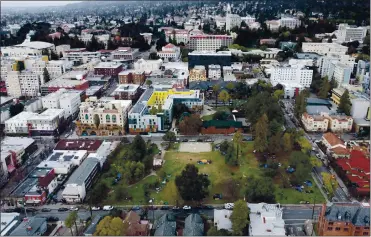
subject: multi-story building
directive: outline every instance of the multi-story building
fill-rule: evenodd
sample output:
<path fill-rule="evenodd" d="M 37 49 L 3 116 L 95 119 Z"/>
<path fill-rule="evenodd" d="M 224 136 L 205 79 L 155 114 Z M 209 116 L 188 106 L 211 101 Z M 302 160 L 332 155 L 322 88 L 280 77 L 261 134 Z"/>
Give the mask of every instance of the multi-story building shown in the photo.
<path fill-rule="evenodd" d="M 210 50 L 214 51 L 218 49 L 223 46 L 229 47 L 233 42 L 233 40 L 232 36 L 224 35 L 193 35 L 195 36 L 190 36 L 189 45 L 189 49 L 193 50 L 210 51 Z"/>
<path fill-rule="evenodd" d="M 274 32 L 278 31 L 280 27 L 280 21 L 278 20 L 268 20 L 266 21 L 265 22 L 266 26 L 267 24 L 267 28 Z"/>
<path fill-rule="evenodd" d="M 94 73 L 97 75 L 101 75 L 118 76 L 118 75 L 123 69 L 122 65 L 121 63 L 113 62 L 102 62 L 100 63 L 94 67 Z"/>
<path fill-rule="evenodd" d="M 214 80 L 219 80 L 221 77 L 221 66 L 219 65 L 215 65 L 211 64 L 210 66 L 209 64 L 208 71 L 208 78 Z"/>
<path fill-rule="evenodd" d="M 330 115 L 327 113 L 321 112 L 323 113 L 321 113 L 317 115 L 310 115 L 307 113 L 303 114 L 301 119 L 304 125 L 304 127 L 306 131 L 315 132 L 319 131 L 322 132 L 326 132 L 329 130 L 333 132 L 350 132 L 352 128 L 353 122 L 353 118 L 349 116 L 341 115 Z"/>
<path fill-rule="evenodd" d="M 40 163 L 37 167 L 40 168 L 46 167 L 55 169 L 54 170 L 55 174 L 59 175 L 60 174 L 64 174 L 66 175 L 71 173 L 74 169 L 74 167 L 79 166 L 81 165 L 83 161 L 87 158 L 88 154 L 89 153 L 85 150 L 54 150 L 52 154 L 45 160 Z"/>
<path fill-rule="evenodd" d="M 116 99 L 123 100 L 133 100 L 135 101 L 140 97 L 141 93 L 140 85 L 136 84 L 119 84 L 118 86 L 113 93 Z"/>
<path fill-rule="evenodd" d="M 327 55 L 331 53 L 342 54 L 342 55 L 346 54 L 346 53 L 348 49 L 347 47 L 336 43 L 317 43 L 307 42 L 303 42 L 302 45 L 302 51 L 305 52 L 310 52 L 317 53 L 321 55 Z"/>
<path fill-rule="evenodd" d="M 85 43 L 85 45 L 91 41 L 93 36 L 94 37 L 95 37 L 98 42 L 102 43 L 107 47 L 108 40 L 110 39 L 110 35 L 108 34 L 95 35 L 87 33 L 82 32 L 82 34 L 78 36 L 79 39 Z"/>
<path fill-rule="evenodd" d="M 356 76 L 360 78 L 360 82 L 362 83 L 364 75 L 365 77 L 366 75 L 366 73 L 370 73 L 370 62 L 362 60 L 359 60 L 357 64 L 356 75 Z"/>
<path fill-rule="evenodd" d="M 119 83 L 122 84 L 133 84 L 142 85 L 145 81 L 146 77 L 145 72 L 141 71 L 143 72 L 132 70 L 124 70 L 118 74 Z"/>
<path fill-rule="evenodd" d="M 250 209 L 249 216 L 250 221 L 249 228 L 249 232 L 250 236 L 266 236 L 264 235 L 273 236 L 282 236 L 286 234 L 285 227 L 285 222 L 282 217 L 283 213 L 283 209 L 280 204 L 254 203 L 249 203 L 248 205 L 249 211 Z"/>
<path fill-rule="evenodd" d="M 333 66 L 334 68 L 332 77 L 334 78 L 338 85 L 338 87 L 344 84 L 349 84 L 350 79 L 352 71 L 352 68 L 345 64 L 339 63 L 337 63 Z M 331 65 L 330 64 L 329 74 L 332 72 L 331 67 Z M 329 78 L 331 78 L 330 76 Z"/>
<path fill-rule="evenodd" d="M 179 47 L 174 46 L 176 45 L 170 44 L 165 45 L 167 46 L 162 47 L 162 51 L 157 52 L 158 57 L 165 61 L 176 60 L 180 57 L 180 51 Z"/>
<path fill-rule="evenodd" d="M 40 76 L 35 73 L 28 71 L 12 71 L 7 74 L 7 75 L 5 83 L 6 83 L 7 93 L 9 96 L 17 97 L 24 96 L 37 96 L 40 91 Z"/>
<path fill-rule="evenodd" d="M 230 51 L 220 51 L 216 52 L 210 51 L 194 51 L 188 54 L 188 68 L 191 69 L 197 65 L 202 65 L 206 67 L 211 64 L 218 65 L 222 67 L 227 66 L 231 66 L 231 62 L 232 54 Z"/>
<path fill-rule="evenodd" d="M 14 46 L 2 47 L 1 52 L 2 52 L 2 56 L 22 56 L 27 55 L 40 56 L 43 54 L 43 50 L 48 50 L 49 52 L 54 51 L 55 51 L 55 47 L 54 44 L 52 44 L 45 42 L 38 41 L 26 42 L 26 41 L 21 44 L 15 45 Z"/>
<path fill-rule="evenodd" d="M 322 206 L 318 221 L 317 230 L 317 234 L 320 236 L 370 236 L 370 203 L 363 203 L 353 202 L 351 203 L 332 203 L 328 205 L 324 204 Z"/>
<path fill-rule="evenodd" d="M 326 56 L 321 56 L 317 61 L 318 70 L 321 74 L 321 78 L 327 76 L 331 79 L 333 75 L 335 66 L 338 63 L 342 63 L 340 64 L 347 65 L 349 68 L 353 68 L 355 63 L 355 58 L 350 56 L 351 55 L 339 54 L 330 53 Z"/>
<path fill-rule="evenodd" d="M 83 102 L 82 101 L 80 108 L 79 119 L 76 123 L 77 129 L 76 131 L 78 135 L 98 135 L 102 136 L 117 135 L 121 135 L 125 134 L 125 126 L 127 119 L 128 112 L 132 106 L 132 100 L 116 100 L 112 97 L 104 97 L 99 100 L 95 97 L 90 97 Z"/>
<path fill-rule="evenodd" d="M 98 51 L 94 52 L 89 52 L 84 49 L 83 50 L 77 51 L 73 50 L 67 51 L 65 53 L 64 59 L 65 58 L 70 61 L 73 62 L 74 66 L 79 66 L 77 65 L 85 64 L 94 60 L 100 60 L 101 58 L 101 52 Z"/>
<path fill-rule="evenodd" d="M 133 49 L 129 47 L 119 47 L 111 53 L 112 57 L 113 60 L 126 61 L 134 61 L 139 54 L 139 49 Z"/>
<path fill-rule="evenodd" d="M 294 29 L 300 26 L 301 22 L 299 19 L 291 17 L 282 17 L 281 19 L 280 17 L 279 23 L 281 28 L 284 27 L 291 29 Z"/>
<path fill-rule="evenodd" d="M 207 79 L 205 66 L 199 65 L 195 66 L 193 67 L 195 68 L 190 69 L 189 78 L 189 82 L 196 81 L 206 81 Z"/>
<path fill-rule="evenodd" d="M 223 80 L 226 81 L 236 81 L 236 77 L 233 72 L 233 67 L 229 66 L 223 66 Z"/>
<path fill-rule="evenodd" d="M 353 41 L 357 41 L 361 43 L 363 42 L 363 40 L 367 33 L 367 27 L 360 27 L 350 26 L 347 24 L 339 24 L 338 29 L 338 30 L 334 32 L 336 36 L 337 40 L 337 43 L 340 43 Z"/>
<path fill-rule="evenodd" d="M 310 115 L 307 113 L 303 113 L 301 120 L 304 126 L 304 129 L 309 132 L 326 132 L 328 129 L 329 124 L 329 120 L 327 117 L 320 115 Z"/>
<path fill-rule="evenodd" d="M 44 108 L 55 109 L 63 109 L 65 113 L 65 117 L 68 118 L 68 117 L 76 115 L 79 109 L 79 107 L 81 103 L 81 91 L 69 90 L 62 88 L 55 92 L 51 93 L 47 95 L 42 98 L 42 103 Z"/>
<path fill-rule="evenodd" d="M 134 63 L 134 70 L 137 72 L 144 72 L 145 74 L 149 74 L 153 71 L 159 70 L 163 62 L 161 59 L 153 60 L 145 60 L 141 58 L 142 59 L 140 59 Z"/>
<path fill-rule="evenodd" d="M 312 80 L 313 70 L 307 68 L 300 65 L 291 65 L 293 66 L 280 67 L 282 66 L 277 67 L 273 67 L 271 70 L 271 77 L 270 79 L 273 84 L 284 83 L 296 83 L 301 85 L 305 87 L 310 87 Z"/>
<path fill-rule="evenodd" d="M 90 157 L 87 157 L 81 164 L 74 172 L 68 180 L 62 193 L 62 197 L 69 203 L 81 203 L 85 199 L 87 191 L 91 186 L 93 182 L 95 177 L 100 169 L 100 164 L 98 159 Z"/>
<path fill-rule="evenodd" d="M 284 94 L 284 98 L 291 99 L 289 98 L 293 98 L 299 95 L 300 92 L 306 88 L 302 85 L 297 83 L 293 83 L 289 82 L 291 83 L 279 83 L 283 86 Z"/>
<path fill-rule="evenodd" d="M 198 90 L 188 90 L 184 89 L 178 91 L 174 89 L 166 90 L 161 90 L 147 89 L 142 95 L 138 101 L 133 107 L 129 113 L 128 117 L 129 129 L 129 133 L 136 134 L 150 132 L 164 131 L 171 127 L 171 122 L 173 118 L 173 106 L 178 103 L 184 104 L 193 111 L 202 111 L 204 100 L 203 94 Z M 156 113 L 152 113 L 152 107 L 158 108 L 157 109 Z"/>
<path fill-rule="evenodd" d="M 186 29 L 176 29 L 169 27 L 171 28 L 164 29 L 164 30 L 166 36 L 166 40 L 170 39 L 168 38 L 175 39 L 178 44 L 182 42 L 185 44 L 187 44 L 189 41 L 190 31 Z"/>
<path fill-rule="evenodd" d="M 42 81 L 44 85 L 44 77 L 43 79 L 44 68 L 46 68 L 50 76 L 50 79 L 54 79 L 60 76 L 68 71 L 72 69 L 73 63 L 69 61 L 65 60 L 57 60 L 53 61 L 39 61 L 35 62 L 32 66 L 32 71 L 39 75 L 42 80 Z"/>
<path fill-rule="evenodd" d="M 237 27 L 239 28 L 241 24 L 242 20 L 240 16 L 236 14 L 227 13 L 226 16 L 226 31 L 229 31 L 235 27 Z"/>
<path fill-rule="evenodd" d="M 141 37 L 142 35 L 144 39 L 148 44 L 151 44 L 152 39 L 152 35 L 154 34 L 150 33 L 140 33 Z"/>

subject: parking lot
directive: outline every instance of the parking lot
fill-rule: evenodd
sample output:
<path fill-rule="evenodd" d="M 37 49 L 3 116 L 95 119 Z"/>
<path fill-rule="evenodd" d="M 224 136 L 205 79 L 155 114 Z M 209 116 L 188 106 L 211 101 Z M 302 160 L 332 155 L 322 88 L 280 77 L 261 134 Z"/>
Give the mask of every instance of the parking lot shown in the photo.
<path fill-rule="evenodd" d="M 212 151 L 212 147 L 210 143 L 200 142 L 182 142 L 184 143 L 180 143 L 179 151 L 182 152 L 190 152 L 195 153 L 204 152 L 208 152 Z"/>

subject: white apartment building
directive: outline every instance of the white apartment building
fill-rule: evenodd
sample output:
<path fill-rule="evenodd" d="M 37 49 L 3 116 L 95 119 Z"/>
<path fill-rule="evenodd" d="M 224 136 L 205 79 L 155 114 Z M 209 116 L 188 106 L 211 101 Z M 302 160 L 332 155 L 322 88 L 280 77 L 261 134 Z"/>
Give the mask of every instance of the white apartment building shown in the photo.
<path fill-rule="evenodd" d="M 295 29 L 295 28 L 300 26 L 301 22 L 299 19 L 291 17 L 282 17 L 279 21 L 280 26 L 281 28 L 284 27 L 291 29 Z"/>
<path fill-rule="evenodd" d="M 55 51 L 55 47 L 54 44 L 52 44 L 45 42 L 37 41 L 34 41 L 30 42 L 23 42 L 22 44 L 14 45 L 15 46 L 2 47 L 1 50 L 3 56 L 18 56 L 31 55 L 35 56 L 38 55 L 42 55 L 43 50 Z"/>
<path fill-rule="evenodd" d="M 291 66 L 283 66 L 285 67 L 278 66 L 272 67 L 271 71 L 271 75 L 270 79 L 273 85 L 274 84 L 275 85 L 279 83 L 296 83 L 301 85 L 305 87 L 310 87 L 312 80 L 313 70 L 308 69 L 305 67 L 300 66 L 302 65 L 295 65 Z"/>
<path fill-rule="evenodd" d="M 80 91 L 68 90 L 67 90 L 63 88 L 55 92 L 47 95 L 42 98 L 42 103 L 44 108 L 53 109 L 63 109 L 65 112 L 65 116 L 66 118 L 70 116 L 72 116 L 78 112 L 81 102 Z"/>
<path fill-rule="evenodd" d="M 109 133 L 106 135 L 117 135 L 125 133 L 125 125 L 127 121 L 127 115 L 132 106 L 132 100 L 116 100 L 112 97 L 104 97 L 98 100 L 97 97 L 90 97 L 80 104 L 80 108 L 79 117 L 79 121 L 77 122 L 78 134 L 89 133 L 91 136 L 94 132 L 95 134 L 102 133 Z M 95 120 L 99 117 L 99 127 L 97 128 L 95 124 Z"/>
<path fill-rule="evenodd" d="M 44 84 L 44 80 L 43 76 L 44 68 L 46 68 L 50 76 L 50 79 L 54 79 L 60 76 L 68 71 L 72 69 L 73 63 L 69 61 L 65 60 L 45 61 L 40 60 L 32 64 L 32 71 L 39 75 L 43 84 Z"/>
<path fill-rule="evenodd" d="M 7 94 L 10 96 L 16 97 L 25 96 L 37 96 L 40 92 L 40 87 L 41 83 L 40 80 L 40 76 L 33 72 L 24 70 L 24 71 L 20 72 L 18 71 L 14 71 L 8 72 L 7 76 L 5 80 L 7 90 Z"/>
<path fill-rule="evenodd" d="M 96 60 L 100 60 L 101 58 L 101 53 L 97 51 L 98 52 L 89 52 L 85 51 L 83 52 L 67 52 L 65 56 L 66 57 L 68 61 L 72 61 L 74 64 L 75 65 L 85 64 L 91 61 Z"/>
<path fill-rule="evenodd" d="M 128 61 L 133 61 L 139 54 L 139 49 L 133 49 L 129 47 L 120 47 L 111 53 L 112 57 L 113 60 Z"/>
<path fill-rule="evenodd" d="M 58 56 L 59 56 L 61 52 L 64 58 L 65 56 L 66 51 L 68 51 L 71 49 L 70 45 L 65 45 L 67 44 L 63 45 L 56 46 L 56 52 Z"/>
<path fill-rule="evenodd" d="M 242 20 L 240 16 L 236 14 L 232 14 L 228 13 L 226 15 L 226 31 L 229 31 L 235 27 L 237 27 L 239 28 L 241 24 Z"/>
<path fill-rule="evenodd" d="M 241 17 L 242 22 L 243 21 L 248 25 L 249 25 L 256 22 L 256 18 L 249 15 L 245 16 L 247 17 Z"/>
<path fill-rule="evenodd" d="M 222 46 L 224 46 L 229 47 L 233 42 L 232 36 L 224 35 L 196 35 L 194 36 L 190 36 L 189 47 L 189 48 L 193 50 L 204 51 L 208 51 L 212 50 L 214 51 L 218 49 Z"/>
<path fill-rule="evenodd" d="M 173 39 L 175 38 L 175 39 L 178 44 L 181 42 L 187 44 L 189 40 L 189 35 L 191 31 L 187 29 L 183 29 L 165 28 L 164 31 L 166 36 L 166 40 L 168 40 L 170 36 L 172 40 Z"/>
<path fill-rule="evenodd" d="M 268 26 L 266 27 L 272 31 L 278 31 L 278 30 L 280 27 L 280 21 L 278 20 L 268 20 L 264 22 L 266 23 L 265 24 Z"/>
<path fill-rule="evenodd" d="M 280 83 L 283 87 L 284 94 L 284 98 L 289 99 L 293 98 L 298 95 L 301 91 L 305 89 L 305 87 L 300 84 L 296 83 Z"/>
<path fill-rule="evenodd" d="M 94 35 L 98 42 L 102 43 L 107 47 L 108 40 L 110 39 L 110 35 L 108 34 L 104 34 L 102 35 Z M 86 44 L 90 42 L 93 36 L 93 34 L 86 33 L 82 33 L 82 34 L 78 36 L 79 39 Z"/>
<path fill-rule="evenodd" d="M 332 77 L 338 82 L 338 87 L 344 84 L 349 84 L 350 79 L 352 70 L 354 68 L 349 67 L 348 65 L 337 62 L 338 63 L 333 64 L 333 62 L 330 66 L 329 74 L 332 72 L 331 68 L 334 68 Z M 330 75 L 329 76 L 329 78 L 332 78 Z"/>
<path fill-rule="evenodd" d="M 170 44 L 165 45 L 167 46 L 162 47 L 162 50 L 158 52 L 157 53 L 158 57 L 159 57 L 165 61 L 165 62 L 173 60 L 175 60 L 179 59 L 180 55 L 180 51 L 179 47 L 174 46 L 176 45 Z"/>
<path fill-rule="evenodd" d="M 343 54 L 343 55 L 347 53 L 348 48 L 339 44 L 335 43 L 319 43 L 303 42 L 302 45 L 302 51 L 305 52 L 311 52 L 316 53 L 322 55 L 327 55 L 331 53 Z"/>
<path fill-rule="evenodd" d="M 164 62 L 160 59 L 156 60 L 149 60 L 139 59 L 138 61 L 134 62 L 134 70 L 137 72 L 144 72 L 147 74 L 151 73 L 153 71 L 159 70 L 163 63 Z"/>
<path fill-rule="evenodd" d="M 323 112 L 318 115 L 310 115 L 307 113 L 303 114 L 301 119 L 304 125 L 306 131 L 313 132 L 326 132 L 329 130 L 333 132 L 350 132 L 352 129 L 353 123 L 353 119 L 351 116 L 339 115 L 330 115 L 327 113 Z"/>
<path fill-rule="evenodd" d="M 236 81 L 236 78 L 234 74 L 233 73 L 233 67 L 231 66 L 223 66 L 223 80 L 226 81 Z"/>
<path fill-rule="evenodd" d="M 317 63 L 318 67 L 318 71 L 320 72 L 321 76 L 321 77 L 328 76 L 331 78 L 333 73 L 330 72 L 329 73 L 332 62 L 334 64 L 338 62 L 353 68 L 355 63 L 355 58 L 345 54 L 335 54 L 331 53 L 318 59 Z"/>
<path fill-rule="evenodd" d="M 218 29 L 220 29 L 220 30 L 225 28 L 226 24 L 226 19 L 227 18 L 218 16 L 216 17 L 215 18 L 215 22 Z"/>
<path fill-rule="evenodd" d="M 214 65 L 212 64 L 208 66 L 208 78 L 214 80 L 219 80 L 221 77 L 221 66 L 219 65 Z"/>
<path fill-rule="evenodd" d="M 355 41 L 359 41 L 361 44 L 363 41 L 363 40 L 367 33 L 367 27 L 360 27 L 350 26 L 347 24 L 339 24 L 338 29 L 339 30 L 335 31 L 335 34 L 337 38 L 337 42 L 339 43 Z"/>
<path fill-rule="evenodd" d="M 154 34 L 150 33 L 140 33 L 141 37 L 142 35 L 143 37 L 148 44 L 151 44 L 152 39 L 152 35 Z"/>

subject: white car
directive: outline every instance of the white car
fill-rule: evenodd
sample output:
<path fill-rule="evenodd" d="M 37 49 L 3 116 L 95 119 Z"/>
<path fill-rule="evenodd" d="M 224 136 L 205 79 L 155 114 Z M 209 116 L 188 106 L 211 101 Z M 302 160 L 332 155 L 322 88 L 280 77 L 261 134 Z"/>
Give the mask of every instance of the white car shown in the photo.
<path fill-rule="evenodd" d="M 100 207 L 92 207 L 93 212 L 94 211 L 97 211 L 101 209 Z"/>
<path fill-rule="evenodd" d="M 316 157 L 319 159 L 321 159 L 321 156 L 318 154 L 316 154 Z"/>
<path fill-rule="evenodd" d="M 78 211 L 80 209 L 77 207 L 72 206 L 71 208 L 70 206 L 70 210 L 73 211 Z"/>
<path fill-rule="evenodd" d="M 191 207 L 189 206 L 183 206 L 183 210 L 191 210 Z"/>
<path fill-rule="evenodd" d="M 235 203 L 225 203 L 224 205 L 225 209 L 231 210 L 232 208 L 233 210 L 234 204 Z"/>
<path fill-rule="evenodd" d="M 105 206 L 104 205 L 103 210 L 108 211 L 112 210 L 113 208 L 113 206 Z"/>

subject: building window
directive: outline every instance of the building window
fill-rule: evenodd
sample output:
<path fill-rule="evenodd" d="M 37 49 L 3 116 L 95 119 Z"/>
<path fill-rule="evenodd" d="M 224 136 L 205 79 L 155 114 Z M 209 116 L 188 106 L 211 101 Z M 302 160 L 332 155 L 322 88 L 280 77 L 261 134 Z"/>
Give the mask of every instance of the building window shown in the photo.
<path fill-rule="evenodd" d="M 110 115 L 107 114 L 106 117 L 106 122 L 110 122 Z"/>
<path fill-rule="evenodd" d="M 328 225 L 333 225 L 333 222 L 329 222 Z"/>
<path fill-rule="evenodd" d="M 369 236 L 369 232 L 363 232 L 363 236 Z"/>
<path fill-rule="evenodd" d="M 115 123 L 116 123 L 116 115 L 112 115 L 112 122 Z"/>
<path fill-rule="evenodd" d="M 340 227 L 336 227 L 335 229 L 336 231 L 340 231 L 341 228 Z"/>
<path fill-rule="evenodd" d="M 333 227 L 328 227 L 328 230 L 331 231 L 333 230 Z"/>
<path fill-rule="evenodd" d="M 85 114 L 85 119 L 88 120 L 89 118 L 88 114 Z"/>
<path fill-rule="evenodd" d="M 360 230 L 360 227 L 356 227 L 357 230 Z"/>

